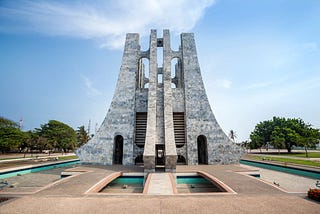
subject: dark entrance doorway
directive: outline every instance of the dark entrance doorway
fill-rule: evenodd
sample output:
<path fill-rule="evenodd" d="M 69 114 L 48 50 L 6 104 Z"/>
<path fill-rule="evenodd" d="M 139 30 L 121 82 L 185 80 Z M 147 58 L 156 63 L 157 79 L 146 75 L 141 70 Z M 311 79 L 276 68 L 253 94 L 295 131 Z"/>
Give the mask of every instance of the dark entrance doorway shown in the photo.
<path fill-rule="evenodd" d="M 123 152 L 123 137 L 121 135 L 117 135 L 114 139 L 114 150 L 113 163 L 116 164 L 122 164 Z"/>
<path fill-rule="evenodd" d="M 156 145 L 156 165 L 160 166 L 164 166 L 165 164 L 165 146 L 163 145 Z"/>
<path fill-rule="evenodd" d="M 207 144 L 207 140 L 205 136 L 204 135 L 200 135 L 199 137 L 198 135 L 197 141 L 198 157 L 198 164 L 208 164 L 208 157 Z"/>

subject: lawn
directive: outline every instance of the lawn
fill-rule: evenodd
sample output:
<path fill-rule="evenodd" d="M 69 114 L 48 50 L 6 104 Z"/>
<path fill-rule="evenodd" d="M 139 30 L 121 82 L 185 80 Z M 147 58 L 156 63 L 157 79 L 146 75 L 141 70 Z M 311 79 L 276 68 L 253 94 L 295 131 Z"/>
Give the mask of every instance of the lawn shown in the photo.
<path fill-rule="evenodd" d="M 31 154 L 27 154 L 24 158 L 23 155 L 24 154 L 20 154 L 19 152 L 19 154 L 15 156 L 13 154 L 12 157 L 8 156 L 4 156 L 3 158 L 0 154 L 0 161 L 3 160 L 19 159 L 23 160 L 25 158 L 31 158 L 42 157 L 46 157 L 51 158 L 49 157 L 59 156 L 59 160 L 64 160 L 77 159 L 79 158 L 75 155 L 71 156 L 64 156 L 60 154 L 62 153 L 51 153 L 51 156 L 49 156 L 45 154 L 36 154 L 36 153 L 31 156 Z"/>
<path fill-rule="evenodd" d="M 59 160 L 58 158 L 59 162 L 61 160 L 66 160 L 77 159 L 79 158 L 75 155 L 73 156 L 59 156 Z"/>
<path fill-rule="evenodd" d="M 5 154 L 3 158 L 0 154 L 0 160 L 4 160 L 17 159 L 31 158 L 36 157 L 36 153 L 35 155 L 34 153 L 32 157 L 31 154 L 26 154 L 24 158 L 24 154 L 23 153 L 19 153 L 19 154 L 18 156 L 14 156 L 14 154 L 11 158 L 11 156 L 6 156 Z"/>
<path fill-rule="evenodd" d="M 291 159 L 292 158 L 273 157 L 268 156 L 266 157 L 253 155 L 249 155 L 251 156 L 247 156 L 251 159 L 262 161 L 275 161 L 285 163 L 289 163 L 301 165 L 311 166 L 320 167 L 320 162 L 313 161 L 309 160 Z"/>
<path fill-rule="evenodd" d="M 301 157 L 305 158 L 306 156 L 305 152 L 303 153 L 298 153 L 288 154 L 290 153 L 286 154 L 280 154 L 283 156 L 290 156 L 297 157 Z M 320 158 L 320 152 L 308 152 L 308 158 Z"/>

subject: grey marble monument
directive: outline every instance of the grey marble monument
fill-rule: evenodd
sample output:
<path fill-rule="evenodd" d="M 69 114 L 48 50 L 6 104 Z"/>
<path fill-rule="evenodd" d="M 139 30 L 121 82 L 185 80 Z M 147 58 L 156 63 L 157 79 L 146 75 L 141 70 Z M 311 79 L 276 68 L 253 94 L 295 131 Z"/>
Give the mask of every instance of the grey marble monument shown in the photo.
<path fill-rule="evenodd" d="M 82 162 L 108 165 L 117 164 L 130 165 L 143 164 L 146 172 L 153 172 L 158 167 L 163 168 L 167 171 L 175 171 L 177 164 L 186 164 L 190 165 L 203 164 L 230 164 L 238 162 L 243 150 L 229 139 L 220 127 L 213 114 L 204 87 L 198 61 L 194 37 L 193 33 L 182 33 L 179 50 L 171 50 L 169 30 L 163 30 L 163 38 L 158 38 L 156 30 L 151 30 L 150 39 L 150 45 L 148 51 L 140 51 L 139 34 L 127 33 L 121 67 L 115 92 L 111 105 L 101 126 L 93 138 L 86 144 L 77 150 L 76 153 Z M 160 49 L 163 54 L 162 58 L 156 56 Z"/>

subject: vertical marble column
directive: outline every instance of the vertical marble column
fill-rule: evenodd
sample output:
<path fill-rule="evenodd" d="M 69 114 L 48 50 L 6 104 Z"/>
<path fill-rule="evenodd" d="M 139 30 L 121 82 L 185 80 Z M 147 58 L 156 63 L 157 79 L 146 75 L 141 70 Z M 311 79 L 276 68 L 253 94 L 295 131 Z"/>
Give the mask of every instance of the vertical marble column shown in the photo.
<path fill-rule="evenodd" d="M 157 134 L 156 126 L 157 94 L 157 75 L 158 71 L 157 66 L 157 34 L 156 30 L 151 30 L 150 40 L 149 57 L 149 78 L 148 101 L 147 124 L 146 136 L 146 140 L 145 142 L 143 158 L 144 162 L 144 168 L 145 172 L 155 172 L 155 145 Z"/>
<path fill-rule="evenodd" d="M 171 77 L 171 65 L 172 53 L 170 45 L 170 37 L 169 30 L 164 30 L 163 33 L 163 81 L 164 93 L 163 92 L 164 99 L 164 117 L 165 151 L 165 167 L 166 171 L 175 171 L 176 167 L 177 155 L 174 134 L 173 114 L 172 109 L 172 100 Z"/>

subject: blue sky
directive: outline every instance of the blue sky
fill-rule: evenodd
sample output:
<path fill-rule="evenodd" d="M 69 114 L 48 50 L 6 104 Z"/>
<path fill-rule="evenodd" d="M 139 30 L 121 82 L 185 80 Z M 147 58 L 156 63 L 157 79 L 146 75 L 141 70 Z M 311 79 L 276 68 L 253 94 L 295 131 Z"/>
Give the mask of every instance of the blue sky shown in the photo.
<path fill-rule="evenodd" d="M 207 93 L 214 113 L 223 130 L 227 133 L 232 129 L 237 133 L 239 141 L 248 139 L 250 133 L 258 122 L 270 119 L 274 116 L 301 118 L 315 127 L 320 128 L 320 44 L 320 1 L 282 0 L 204 0 L 196 1 L 181 0 L 173 1 L 169 0 L 155 1 L 148 0 L 100 1 L 45 1 L 12 1 L 0 0 L 0 115 L 18 122 L 23 117 L 23 129 L 27 130 L 35 128 L 51 119 L 61 120 L 75 128 L 85 125 L 91 120 L 91 132 L 102 122 L 108 109 L 114 92 L 120 66 L 125 33 L 130 32 L 140 32 L 142 49 L 147 49 L 149 29 L 157 29 L 160 35 L 163 28 L 170 29 L 173 49 L 178 49 L 180 32 L 194 32 L 197 46 L 198 56 Z"/>

